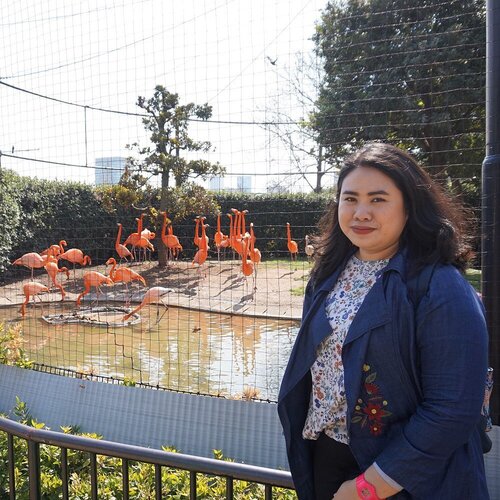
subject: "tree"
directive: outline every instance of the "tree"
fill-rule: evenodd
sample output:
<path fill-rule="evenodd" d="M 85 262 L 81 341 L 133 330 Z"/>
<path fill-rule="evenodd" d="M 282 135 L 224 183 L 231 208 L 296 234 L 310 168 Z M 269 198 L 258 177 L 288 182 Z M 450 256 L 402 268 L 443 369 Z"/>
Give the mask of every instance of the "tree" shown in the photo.
<path fill-rule="evenodd" d="M 479 184 L 480 166 L 484 155 L 485 15 L 484 0 L 459 1 L 425 0 L 416 3 L 412 0 L 349 0 L 341 3 L 332 2 L 326 7 L 314 37 L 317 53 L 323 58 L 325 75 L 314 118 L 314 127 L 330 161 L 335 163 L 366 140 L 385 139 L 410 150 L 441 180 L 451 180 L 459 189 L 467 181 Z"/>
<path fill-rule="evenodd" d="M 285 182 L 287 189 L 293 185 L 294 181 L 303 178 L 309 186 L 313 192 L 320 193 L 323 188 L 322 183 L 324 175 L 336 170 L 336 166 L 324 162 L 323 147 L 318 141 L 317 132 L 311 125 L 310 115 L 314 116 L 322 78 L 322 69 L 319 64 L 319 58 L 297 53 L 294 71 L 286 67 L 280 67 L 278 62 L 272 62 L 277 78 L 281 80 L 280 93 L 274 100 L 272 110 L 267 110 L 265 128 L 288 149 L 290 161 L 296 170 L 300 174 L 299 178 L 287 178 Z M 284 98 L 294 103 L 293 110 L 282 111 L 280 102 Z M 271 189 L 284 189 L 283 181 L 278 181 L 271 185 Z M 314 183 L 310 180 L 314 175 Z M 298 110 L 298 114 L 292 112 Z"/>
<path fill-rule="evenodd" d="M 212 163 L 204 159 L 190 159 L 186 157 L 192 153 L 208 153 L 211 149 L 211 143 L 207 141 L 196 141 L 188 135 L 189 122 L 194 119 L 206 122 L 212 115 L 212 107 L 207 104 L 197 105 L 193 103 L 179 105 L 179 95 L 168 91 L 162 85 L 157 85 L 152 98 L 138 97 L 137 105 L 148 113 L 142 120 L 146 130 L 151 132 L 150 139 L 154 146 L 141 147 L 136 143 L 128 147 L 138 150 L 139 158 L 130 158 L 127 166 L 129 172 L 135 172 L 135 180 L 142 178 L 149 180 L 144 175 L 154 176 L 161 175 L 160 210 L 166 210 L 169 203 L 168 199 L 171 194 L 170 180 L 173 176 L 177 193 L 187 187 L 189 178 L 200 178 L 205 179 L 212 176 L 223 176 L 226 170 L 218 163 Z M 161 242 L 159 248 L 159 264 L 161 268 L 166 265 L 166 250 Z M 193 189 L 190 185 L 188 190 Z"/>
<path fill-rule="evenodd" d="M 201 152 L 205 153 L 211 150 L 211 143 L 207 141 L 196 141 L 188 135 L 189 120 L 196 119 L 204 121 L 209 119 L 212 115 L 212 107 L 207 104 L 201 105 L 190 103 L 183 105 L 179 104 L 179 98 L 178 94 L 170 92 L 160 85 L 156 85 L 153 96 L 149 99 L 139 96 L 136 104 L 149 114 L 142 120 L 146 130 L 151 132 L 150 140 L 154 144 L 154 148 L 149 146 L 142 148 L 136 143 L 130 147 L 137 149 L 142 159 L 130 159 L 129 167 L 134 170 L 154 176 L 161 175 L 162 183 L 162 189 L 168 189 L 170 185 L 170 176 L 174 178 L 176 187 L 180 186 L 190 178 L 200 177 L 204 179 L 212 176 L 225 174 L 225 169 L 217 163 L 212 163 L 203 159 L 186 159 L 181 153 Z M 160 208 L 163 209 L 163 192 L 162 201 Z"/>

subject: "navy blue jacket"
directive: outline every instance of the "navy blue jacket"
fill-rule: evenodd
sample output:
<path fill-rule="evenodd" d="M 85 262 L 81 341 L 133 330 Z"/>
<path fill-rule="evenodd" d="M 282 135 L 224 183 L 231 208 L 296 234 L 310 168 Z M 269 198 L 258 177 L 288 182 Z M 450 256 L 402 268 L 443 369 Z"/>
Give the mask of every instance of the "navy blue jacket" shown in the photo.
<path fill-rule="evenodd" d="M 353 320 L 344 343 L 342 354 L 347 404 L 347 419 L 351 450 L 363 471 L 375 461 L 385 473 L 405 488 L 392 498 L 402 499 L 471 500 L 489 499 L 479 434 L 475 427 L 479 417 L 483 399 L 487 364 L 487 332 L 483 307 L 475 292 L 457 269 L 450 265 L 438 265 L 433 274 L 427 293 L 420 301 L 417 310 L 408 295 L 405 252 L 398 252 L 379 275 Z M 301 500 L 314 500 L 314 492 L 310 441 L 302 439 L 302 432 L 308 409 L 311 387 L 310 368 L 314 361 L 319 344 L 332 330 L 325 313 L 325 299 L 333 287 L 342 269 L 342 267 L 314 288 L 309 284 L 306 290 L 302 322 L 280 389 L 278 409 L 284 432 L 290 468 L 298 495 Z"/>

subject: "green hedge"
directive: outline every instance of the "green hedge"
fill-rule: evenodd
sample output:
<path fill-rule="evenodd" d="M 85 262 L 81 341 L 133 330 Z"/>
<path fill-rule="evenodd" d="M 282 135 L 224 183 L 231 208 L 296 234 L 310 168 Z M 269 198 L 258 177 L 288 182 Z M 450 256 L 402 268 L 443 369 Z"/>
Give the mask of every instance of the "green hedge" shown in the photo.
<path fill-rule="evenodd" d="M 146 191 L 132 192 L 126 188 L 114 186 L 97 188 L 90 185 L 68 182 L 42 180 L 19 176 L 13 172 L 2 170 L 0 174 L 0 222 L 4 229 L 0 235 L 0 271 L 4 277 L 20 271 L 10 266 L 8 262 L 28 252 L 39 252 L 62 239 L 67 240 L 68 248 L 78 247 L 91 257 L 94 264 L 102 264 L 113 254 L 118 222 L 124 224 L 122 242 L 128 234 L 136 229 L 136 219 L 141 212 L 133 207 L 148 207 L 144 221 L 146 227 L 157 232 L 156 246 L 160 235 L 159 200 L 159 191 L 151 188 Z M 265 256 L 272 257 L 287 256 L 286 241 L 286 222 L 291 222 L 292 236 L 303 250 L 305 235 L 313 232 L 318 219 L 330 199 L 327 195 L 301 195 L 297 194 L 277 195 L 252 195 L 241 193 L 214 193 L 200 204 L 201 191 L 194 189 L 191 196 L 200 211 L 209 210 L 209 213 L 186 213 L 185 204 L 179 209 L 184 214 L 182 218 L 176 217 L 175 212 L 170 213 L 175 231 L 185 248 L 181 258 L 191 259 L 194 253 L 193 235 L 195 215 L 205 215 L 209 225 L 208 234 L 211 239 L 216 229 L 216 216 L 220 206 L 222 230 L 226 235 L 229 231 L 229 218 L 225 215 L 232 208 L 248 210 L 247 223 L 254 222 L 258 247 Z M 174 199 L 171 206 L 177 206 Z"/>

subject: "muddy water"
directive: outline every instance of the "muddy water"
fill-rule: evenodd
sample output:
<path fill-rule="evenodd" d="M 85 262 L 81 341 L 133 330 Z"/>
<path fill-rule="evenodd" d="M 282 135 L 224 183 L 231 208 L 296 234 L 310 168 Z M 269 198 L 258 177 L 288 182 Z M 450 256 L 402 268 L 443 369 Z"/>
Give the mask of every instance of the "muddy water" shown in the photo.
<path fill-rule="evenodd" d="M 128 326 L 97 326 L 79 323 L 47 324 L 42 315 L 69 315 L 75 306 L 58 304 L 30 306 L 22 323 L 26 355 L 35 363 L 104 376 L 131 380 L 171 389 L 206 394 L 237 395 L 247 386 L 258 389 L 260 398 L 276 400 L 282 374 L 298 329 L 298 322 L 291 321 L 209 313 L 171 307 L 167 309 L 153 305 L 140 310 L 141 319 L 137 324 Z M 0 308 L 0 318 L 10 323 L 21 322 L 17 307 Z"/>

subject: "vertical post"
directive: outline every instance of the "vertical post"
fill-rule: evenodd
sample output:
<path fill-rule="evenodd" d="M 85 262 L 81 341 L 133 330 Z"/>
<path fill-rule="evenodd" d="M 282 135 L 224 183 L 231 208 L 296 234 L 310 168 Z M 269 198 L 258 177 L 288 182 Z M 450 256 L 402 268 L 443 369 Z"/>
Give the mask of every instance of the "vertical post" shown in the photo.
<path fill-rule="evenodd" d="M 84 125 L 85 149 L 85 166 L 88 166 L 88 146 L 87 127 L 87 110 L 88 106 L 84 106 Z"/>
<path fill-rule="evenodd" d="M 28 469 L 29 491 L 29 499 L 41 499 L 40 478 L 40 460 L 39 443 L 28 439 Z"/>
<path fill-rule="evenodd" d="M 497 382 L 493 389 L 490 408 L 493 421 L 496 425 L 500 425 L 500 3 L 496 0 L 486 0 L 486 154 L 482 167 L 482 291 L 490 337 L 489 350 L 489 362 L 494 369 Z"/>

